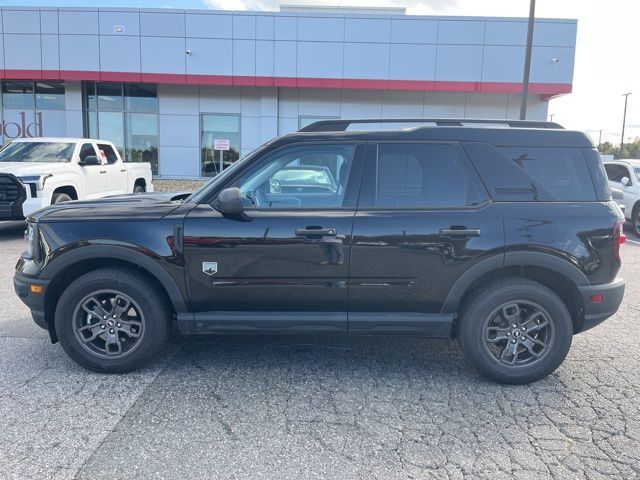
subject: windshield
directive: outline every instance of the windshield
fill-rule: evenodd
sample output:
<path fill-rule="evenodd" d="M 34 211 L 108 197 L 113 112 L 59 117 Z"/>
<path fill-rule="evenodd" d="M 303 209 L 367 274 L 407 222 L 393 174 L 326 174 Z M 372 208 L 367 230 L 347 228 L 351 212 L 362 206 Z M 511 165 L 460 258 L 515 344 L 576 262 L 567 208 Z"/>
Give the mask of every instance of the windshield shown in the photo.
<path fill-rule="evenodd" d="M 33 162 L 68 162 L 71 160 L 75 144 L 71 143 L 35 142 L 14 142 L 3 149 L 0 153 L 0 162 L 20 162 L 24 163 Z"/>
<path fill-rule="evenodd" d="M 634 171 L 637 181 L 640 182 L 640 167 L 634 167 Z"/>
<path fill-rule="evenodd" d="M 208 194 L 213 186 L 219 182 L 223 182 L 237 170 L 242 165 L 251 158 L 261 151 L 265 145 L 261 146 L 235 162 L 229 167 L 225 169 L 221 173 L 214 177 L 194 192 L 184 200 L 184 203 L 200 203 Z"/>

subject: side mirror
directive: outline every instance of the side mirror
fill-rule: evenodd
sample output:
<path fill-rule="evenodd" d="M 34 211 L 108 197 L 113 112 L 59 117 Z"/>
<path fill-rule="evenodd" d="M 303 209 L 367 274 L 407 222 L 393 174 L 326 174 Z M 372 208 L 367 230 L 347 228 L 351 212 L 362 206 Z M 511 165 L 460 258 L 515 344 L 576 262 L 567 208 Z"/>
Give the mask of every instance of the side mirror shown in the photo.
<path fill-rule="evenodd" d="M 102 165 L 102 162 L 100 158 L 94 155 L 90 155 L 86 157 L 85 158 L 85 159 L 80 161 L 78 165 L 85 166 L 93 166 Z"/>
<path fill-rule="evenodd" d="M 235 187 L 227 188 L 221 191 L 212 206 L 218 211 L 224 215 L 235 216 L 241 215 L 244 211 L 244 208 L 242 198 L 242 194 L 239 188 Z"/>

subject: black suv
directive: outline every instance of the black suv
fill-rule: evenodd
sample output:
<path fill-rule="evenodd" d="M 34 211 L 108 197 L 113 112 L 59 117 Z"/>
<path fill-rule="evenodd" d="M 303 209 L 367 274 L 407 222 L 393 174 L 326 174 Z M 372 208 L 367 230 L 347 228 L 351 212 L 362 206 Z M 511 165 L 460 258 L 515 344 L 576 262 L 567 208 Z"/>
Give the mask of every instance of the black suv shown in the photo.
<path fill-rule="evenodd" d="M 146 364 L 165 346 L 174 320 L 181 334 L 276 333 L 395 335 L 457 338 L 468 361 L 486 376 L 504 383 L 529 383 L 556 370 L 567 354 L 574 334 L 587 330 L 615 313 L 623 298 L 624 282 L 618 278 L 623 215 L 612 198 L 600 157 L 584 133 L 565 130 L 557 124 L 525 121 L 380 119 L 322 121 L 267 143 L 189 196 L 173 197 L 151 194 L 67 203 L 46 208 L 28 217 L 28 248 L 18 262 L 14 279 L 17 294 L 30 307 L 34 319 L 78 364 L 95 371 L 125 372 Z"/>

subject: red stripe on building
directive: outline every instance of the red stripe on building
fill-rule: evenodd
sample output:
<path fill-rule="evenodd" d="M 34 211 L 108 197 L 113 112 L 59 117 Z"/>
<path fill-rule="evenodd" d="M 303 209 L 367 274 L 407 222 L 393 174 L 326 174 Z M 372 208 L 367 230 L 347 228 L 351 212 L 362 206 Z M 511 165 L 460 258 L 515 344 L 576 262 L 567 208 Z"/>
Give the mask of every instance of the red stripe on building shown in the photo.
<path fill-rule="evenodd" d="M 233 76 L 215 75 L 113 72 L 54 70 L 0 70 L 0 79 L 23 79 L 28 80 L 55 79 L 75 81 L 87 80 L 111 82 L 139 82 L 163 84 L 213 85 L 226 86 L 270 86 L 296 88 L 344 89 L 455 92 L 508 93 L 520 93 L 523 85 L 517 82 L 488 82 L 408 80 L 356 79 L 321 78 L 250 76 Z M 546 99 L 572 92 L 572 85 L 559 83 L 531 83 L 528 90 L 533 94 L 540 94 Z"/>

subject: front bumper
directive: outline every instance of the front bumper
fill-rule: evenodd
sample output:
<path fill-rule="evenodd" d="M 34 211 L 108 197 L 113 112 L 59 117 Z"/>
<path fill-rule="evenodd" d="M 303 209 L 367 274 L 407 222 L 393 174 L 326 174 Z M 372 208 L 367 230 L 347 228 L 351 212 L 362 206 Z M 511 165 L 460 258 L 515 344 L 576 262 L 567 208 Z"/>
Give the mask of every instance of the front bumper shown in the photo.
<path fill-rule="evenodd" d="M 591 329 L 616 313 L 622 301 L 625 289 L 625 280 L 618 278 L 612 282 L 605 284 L 595 285 L 583 287 L 578 287 L 583 300 L 584 310 L 584 322 L 578 333 Z M 602 301 L 597 303 L 592 302 L 592 296 L 602 294 Z"/>
<path fill-rule="evenodd" d="M 45 315 L 45 294 L 51 280 L 38 279 L 21 273 L 17 271 L 14 274 L 14 288 L 16 293 L 20 299 L 31 311 L 34 322 L 43 329 L 49 329 Z M 41 293 L 34 293 L 30 290 L 32 285 L 42 287 Z"/>
<path fill-rule="evenodd" d="M 0 220 L 19 220 L 24 219 L 23 205 L 27 197 L 27 193 L 24 184 L 12 174 L 0 174 Z"/>

